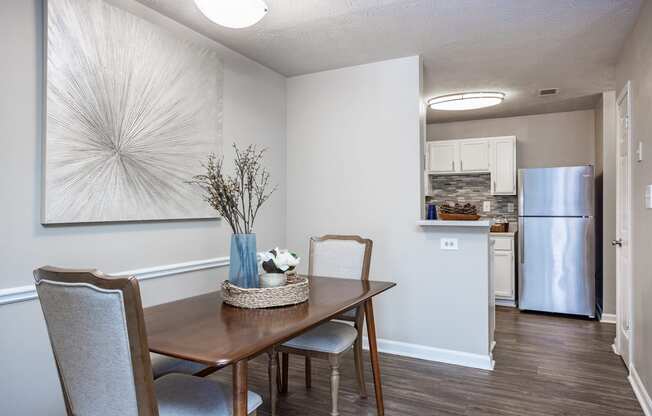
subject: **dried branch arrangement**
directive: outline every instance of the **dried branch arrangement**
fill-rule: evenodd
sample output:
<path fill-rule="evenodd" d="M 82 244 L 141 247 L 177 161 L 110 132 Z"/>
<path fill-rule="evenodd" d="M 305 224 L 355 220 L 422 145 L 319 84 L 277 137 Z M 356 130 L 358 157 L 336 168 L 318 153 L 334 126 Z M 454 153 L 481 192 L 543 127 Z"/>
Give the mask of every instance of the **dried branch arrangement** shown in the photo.
<path fill-rule="evenodd" d="M 261 165 L 266 148 L 259 149 L 254 145 L 250 145 L 243 150 L 239 149 L 236 144 L 232 144 L 235 152 L 234 165 L 235 169 L 232 176 L 224 172 L 224 157 L 219 158 L 213 154 L 209 154 L 207 163 L 202 165 L 206 171 L 206 174 L 194 176 L 190 183 L 197 185 L 203 190 L 204 199 L 227 221 L 235 234 L 248 234 L 253 232 L 254 221 L 261 207 L 278 187 L 276 185 L 268 192 L 270 177 L 269 171 Z"/>

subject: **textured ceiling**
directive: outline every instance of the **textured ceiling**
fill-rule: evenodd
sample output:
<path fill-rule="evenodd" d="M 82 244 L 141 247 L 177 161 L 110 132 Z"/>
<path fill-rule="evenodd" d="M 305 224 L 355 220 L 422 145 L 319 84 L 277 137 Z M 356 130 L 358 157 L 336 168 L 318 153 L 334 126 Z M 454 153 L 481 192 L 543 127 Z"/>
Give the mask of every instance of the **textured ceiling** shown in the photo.
<path fill-rule="evenodd" d="M 633 26 L 643 0 L 309 0 L 267 0 L 270 10 L 267 16 L 255 26 L 238 30 L 223 28 L 208 21 L 195 7 L 193 0 L 138 0 L 144 4 L 249 57 L 287 76 L 303 74 L 416 54 L 424 59 L 424 98 L 462 91 L 488 90 L 505 92 L 508 96 L 503 104 L 487 109 L 464 112 L 444 112 L 428 110 L 428 122 L 434 122 L 520 115 L 591 108 L 598 93 L 615 87 L 615 64 L 626 36 Z M 542 98 L 536 95 L 541 88 L 561 88 L 558 96 Z"/>

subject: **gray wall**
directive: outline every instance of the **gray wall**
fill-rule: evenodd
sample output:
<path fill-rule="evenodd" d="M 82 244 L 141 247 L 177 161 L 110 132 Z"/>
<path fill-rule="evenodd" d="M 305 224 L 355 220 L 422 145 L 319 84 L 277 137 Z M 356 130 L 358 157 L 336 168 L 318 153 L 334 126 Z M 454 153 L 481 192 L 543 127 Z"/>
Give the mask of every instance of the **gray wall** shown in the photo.
<path fill-rule="evenodd" d="M 633 357 L 633 365 L 649 395 L 652 395 L 652 321 L 652 279 L 650 275 L 652 268 L 652 255 L 650 255 L 650 231 L 652 227 L 652 211 L 644 207 L 644 187 L 652 182 L 652 161 L 650 150 L 652 146 L 652 48 L 652 2 L 647 1 L 642 9 L 636 26 L 625 42 L 625 47 L 617 68 L 617 80 L 618 92 L 624 87 L 627 80 L 631 81 L 632 116 L 631 123 L 632 135 L 635 147 L 637 142 L 642 142 L 644 147 L 644 161 L 637 163 L 632 155 L 632 189 L 633 303 L 634 350 Z"/>
<path fill-rule="evenodd" d="M 595 160 L 594 110 L 590 110 L 527 116 L 444 123 L 428 125 L 427 137 L 428 141 L 511 135 L 517 136 L 517 163 L 519 168 L 548 167 L 593 164 Z"/>
<path fill-rule="evenodd" d="M 421 142 L 423 107 L 420 91 L 420 63 L 418 57 L 409 57 L 289 78 L 287 84 L 288 193 L 287 208 L 288 217 L 287 234 L 288 247 L 306 257 L 309 236 L 328 234 L 358 234 L 374 240 L 371 279 L 397 281 L 397 287 L 378 297 L 376 302 L 378 334 L 383 340 L 380 345 L 421 351 L 441 359 L 443 350 L 488 356 L 488 233 L 462 229 L 417 227 L 416 222 L 420 218 L 423 194 L 419 180 L 423 175 Z M 443 236 L 459 238 L 460 251 L 440 251 L 439 240 Z"/>
<path fill-rule="evenodd" d="M 41 153 L 42 41 L 42 6 L 40 0 L 11 0 L 2 2 L 0 17 L 0 44 L 2 92 L 0 96 L 0 135 L 4 149 L 0 154 L 0 190 L 2 194 L 0 236 L 0 289 L 32 284 L 31 270 L 39 265 L 50 264 L 71 267 L 97 267 L 107 272 L 114 272 L 223 256 L 228 256 L 230 229 L 221 221 L 153 222 L 149 223 L 47 227 L 40 226 Z M 285 121 L 285 81 L 284 77 L 155 13 L 141 4 L 125 0 L 114 1 L 148 19 L 163 25 L 180 36 L 186 36 L 215 47 L 225 64 L 223 131 L 226 155 L 231 155 L 230 143 L 235 140 L 240 144 L 258 143 L 269 148 L 266 163 L 280 188 L 263 209 L 256 225 L 259 248 L 285 245 Z M 0 306 L 0 364 L 3 380 L 0 390 L 0 413 L 13 415 L 62 414 L 61 398 L 38 302 L 30 301 Z M 215 289 L 225 272 L 221 269 L 186 274 L 147 281 L 143 286 L 144 301 L 149 304 Z"/>
<path fill-rule="evenodd" d="M 612 315 L 616 313 L 616 249 L 610 244 L 616 237 L 616 118 L 615 105 L 616 95 L 614 90 L 603 93 L 595 108 L 595 148 L 596 152 L 595 161 L 596 183 L 596 217 L 600 212 L 602 219 L 601 223 L 596 227 L 596 231 L 601 237 L 598 241 L 598 269 L 602 277 L 603 313 Z"/>

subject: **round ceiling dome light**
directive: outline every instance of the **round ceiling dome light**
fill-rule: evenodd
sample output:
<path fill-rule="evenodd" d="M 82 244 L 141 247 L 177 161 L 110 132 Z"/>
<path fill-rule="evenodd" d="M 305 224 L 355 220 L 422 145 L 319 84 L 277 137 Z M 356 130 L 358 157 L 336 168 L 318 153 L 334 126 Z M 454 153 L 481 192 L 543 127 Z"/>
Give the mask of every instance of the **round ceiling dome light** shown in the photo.
<path fill-rule="evenodd" d="M 484 108 L 501 104 L 505 97 L 505 93 L 495 92 L 471 92 L 469 93 L 463 93 L 451 94 L 432 98 L 428 100 L 428 106 L 434 110 L 451 111 L 460 111 Z"/>
<path fill-rule="evenodd" d="M 224 27 L 237 29 L 251 26 L 257 23 L 265 16 L 268 11 L 267 4 L 262 0 L 195 0 L 195 3 L 201 12 L 209 19 L 215 23 Z"/>

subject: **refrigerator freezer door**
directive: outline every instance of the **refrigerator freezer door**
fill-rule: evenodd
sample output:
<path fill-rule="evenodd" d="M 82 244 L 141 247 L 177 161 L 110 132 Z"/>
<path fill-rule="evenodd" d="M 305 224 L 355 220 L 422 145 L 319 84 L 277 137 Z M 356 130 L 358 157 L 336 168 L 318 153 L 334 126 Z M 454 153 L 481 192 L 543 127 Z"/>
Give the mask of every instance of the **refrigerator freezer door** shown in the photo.
<path fill-rule="evenodd" d="M 519 216 L 593 216 L 594 186 L 594 175 L 592 166 L 579 166 L 577 167 L 550 168 L 520 169 L 518 178 L 519 188 Z"/>
<path fill-rule="evenodd" d="M 519 222 L 519 308 L 523 310 L 532 310 L 592 316 L 595 314 L 594 227 L 592 218 L 520 217 Z"/>

